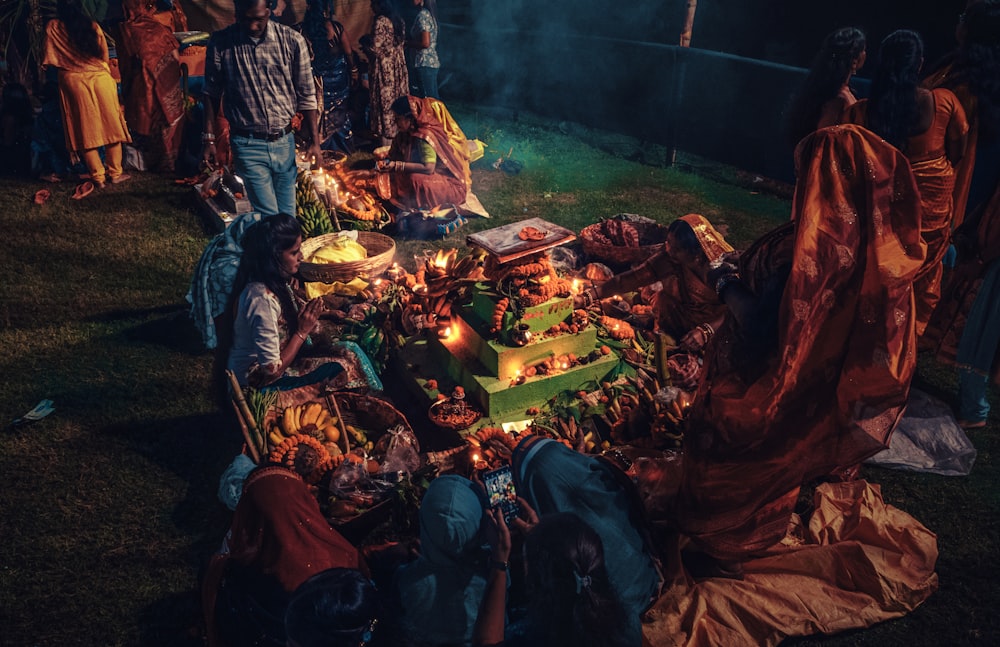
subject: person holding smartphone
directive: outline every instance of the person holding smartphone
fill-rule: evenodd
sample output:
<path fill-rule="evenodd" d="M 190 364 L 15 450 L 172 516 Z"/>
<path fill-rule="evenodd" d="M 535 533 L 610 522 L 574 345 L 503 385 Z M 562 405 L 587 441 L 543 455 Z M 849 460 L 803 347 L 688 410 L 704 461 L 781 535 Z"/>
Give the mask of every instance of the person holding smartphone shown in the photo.
<path fill-rule="evenodd" d="M 626 624 L 622 631 L 627 644 L 639 645 L 641 641 L 641 615 L 652 603 L 659 590 L 661 580 L 651 543 L 644 525 L 637 493 L 629 491 L 626 486 L 628 478 L 610 463 L 596 457 L 579 453 L 553 440 L 528 435 L 514 450 L 511 461 L 515 485 L 521 496 L 544 520 L 548 515 L 567 512 L 575 514 L 597 533 L 604 546 L 613 547 L 606 555 L 608 572 L 614 594 L 625 609 Z"/>
<path fill-rule="evenodd" d="M 473 629 L 490 572 L 489 549 L 482 531 L 487 508 L 485 499 L 480 486 L 469 479 L 458 475 L 444 475 L 433 480 L 426 491 L 420 507 L 420 553 L 416 559 L 399 567 L 394 578 L 402 609 L 402 631 L 417 643 L 423 645 L 471 645 Z"/>
<path fill-rule="evenodd" d="M 524 645 L 576 645 L 582 647 L 626 647 L 640 644 L 633 639 L 626 612 L 613 589 L 605 563 L 603 543 L 599 534 L 578 516 L 572 513 L 554 513 L 539 520 L 536 514 L 522 499 L 522 518 L 514 518 L 514 526 L 525 534 L 523 554 L 528 611 L 526 617 L 506 626 L 506 577 L 500 569 L 491 570 L 486 591 L 475 628 L 473 643 L 475 647 L 518 647 Z M 510 556 L 512 545 L 510 531 L 499 506 L 490 509 L 487 530 L 493 563 L 506 563 Z"/>

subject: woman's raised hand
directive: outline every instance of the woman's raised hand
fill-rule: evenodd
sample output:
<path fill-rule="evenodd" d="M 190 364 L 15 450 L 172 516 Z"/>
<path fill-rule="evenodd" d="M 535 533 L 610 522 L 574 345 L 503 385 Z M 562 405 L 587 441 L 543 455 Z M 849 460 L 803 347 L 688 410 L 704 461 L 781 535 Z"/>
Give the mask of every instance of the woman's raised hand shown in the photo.
<path fill-rule="evenodd" d="M 325 306 L 322 298 L 316 298 L 307 302 L 303 307 L 299 313 L 298 320 L 298 331 L 307 335 L 314 330 L 320 315 L 325 308 Z"/>

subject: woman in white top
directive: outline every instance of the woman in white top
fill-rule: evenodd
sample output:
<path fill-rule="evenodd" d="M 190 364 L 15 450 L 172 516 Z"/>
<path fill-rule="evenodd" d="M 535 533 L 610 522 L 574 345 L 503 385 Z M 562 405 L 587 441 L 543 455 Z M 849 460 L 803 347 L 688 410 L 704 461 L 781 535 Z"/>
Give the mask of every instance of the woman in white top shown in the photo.
<path fill-rule="evenodd" d="M 238 292 L 233 330 L 233 341 L 227 365 L 242 386 L 283 389 L 335 378 L 345 371 L 343 365 L 326 358 L 297 358 L 311 333 L 316 329 L 324 304 L 321 298 L 311 300 L 298 307 L 291 283 L 302 261 L 300 225 L 294 216 L 279 214 L 267 218 L 249 228 L 242 240 L 244 252 L 235 288 Z"/>

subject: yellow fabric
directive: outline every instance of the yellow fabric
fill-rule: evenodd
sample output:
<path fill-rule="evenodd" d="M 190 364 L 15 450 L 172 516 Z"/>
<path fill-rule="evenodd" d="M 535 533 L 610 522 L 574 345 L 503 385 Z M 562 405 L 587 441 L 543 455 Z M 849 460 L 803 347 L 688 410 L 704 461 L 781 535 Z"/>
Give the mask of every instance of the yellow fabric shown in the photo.
<path fill-rule="evenodd" d="M 838 632 L 865 627 L 903 615 L 917 607 L 937 589 L 938 581 L 934 568 L 938 553 L 936 535 L 908 514 L 883 502 L 879 485 L 856 481 L 818 486 L 814 499 L 815 509 L 806 528 L 791 522 L 785 552 L 744 563 L 744 580 L 711 578 L 695 583 L 679 567 L 667 575 L 668 587 L 647 615 L 651 621 L 643 625 L 644 637 L 650 644 L 698 646 L 777 645 L 786 637 Z M 677 546 L 669 563 L 680 564 Z"/>
<path fill-rule="evenodd" d="M 45 55 L 42 64 L 58 68 L 61 103 L 67 148 L 71 151 L 80 152 L 116 143 L 131 142 L 122 107 L 118 100 L 116 83 L 112 77 L 108 60 L 108 50 L 103 31 L 94 23 L 103 55 L 101 59 L 82 56 L 72 47 L 65 27 L 61 21 L 53 19 L 46 25 Z"/>
<path fill-rule="evenodd" d="M 97 149 L 90 149 L 82 153 L 82 158 L 91 176 L 91 180 L 98 184 L 105 182 L 106 177 L 105 168 L 104 164 L 107 165 L 107 174 L 113 179 L 118 177 L 123 174 L 122 159 L 122 144 L 112 144 L 105 147 L 105 163 L 103 164 Z"/>
<path fill-rule="evenodd" d="M 329 264 L 353 261 L 363 260 L 368 257 L 366 248 L 354 240 L 346 237 L 338 237 L 319 248 L 309 257 L 308 262 L 319 264 Z"/>
<path fill-rule="evenodd" d="M 355 278 L 347 283 L 336 281 L 329 284 L 321 282 L 309 282 L 305 283 L 306 296 L 310 299 L 329 294 L 334 294 L 342 296 L 357 296 L 370 285 L 360 278 Z"/>
<path fill-rule="evenodd" d="M 455 119 L 451 115 L 444 103 L 436 99 L 428 98 L 429 103 L 435 115 L 441 123 L 448 138 L 449 143 L 456 151 L 460 159 L 464 161 L 462 170 L 467 188 L 472 186 L 472 179 L 469 161 L 470 152 L 467 143 L 467 138 Z"/>

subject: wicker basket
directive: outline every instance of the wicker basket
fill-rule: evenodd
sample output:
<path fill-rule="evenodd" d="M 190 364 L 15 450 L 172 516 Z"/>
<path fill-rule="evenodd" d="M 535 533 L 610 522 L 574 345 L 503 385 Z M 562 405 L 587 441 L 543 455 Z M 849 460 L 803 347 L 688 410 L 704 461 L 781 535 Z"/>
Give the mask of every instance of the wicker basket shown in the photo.
<path fill-rule="evenodd" d="M 602 231 L 602 222 L 589 225 L 580 232 L 580 237 L 584 251 L 589 255 L 598 259 L 616 264 L 634 264 L 643 262 L 656 253 L 662 250 L 667 234 L 667 227 L 657 223 L 631 222 L 630 224 L 636 229 L 639 235 L 640 247 L 630 247 L 610 245 L 599 242 L 594 239 L 594 234 Z"/>
<path fill-rule="evenodd" d="M 373 278 L 382 274 L 391 264 L 395 251 L 395 242 L 391 237 L 375 232 L 359 231 L 357 240 L 367 251 L 367 258 L 360 260 L 329 264 L 308 263 L 304 261 L 300 264 L 299 273 L 305 281 L 331 283 L 338 281 L 347 282 L 357 277 Z M 340 234 L 335 232 L 307 239 L 302 242 L 302 253 L 304 257 L 309 257 L 317 250 Z"/>
<path fill-rule="evenodd" d="M 369 395 L 359 394 L 351 392 L 336 392 L 333 396 L 336 400 L 342 419 L 347 424 L 370 430 L 369 440 L 376 444 L 389 428 L 400 426 L 413 434 L 413 429 L 404 415 L 386 400 Z M 352 444 L 354 439 L 349 439 Z"/>

